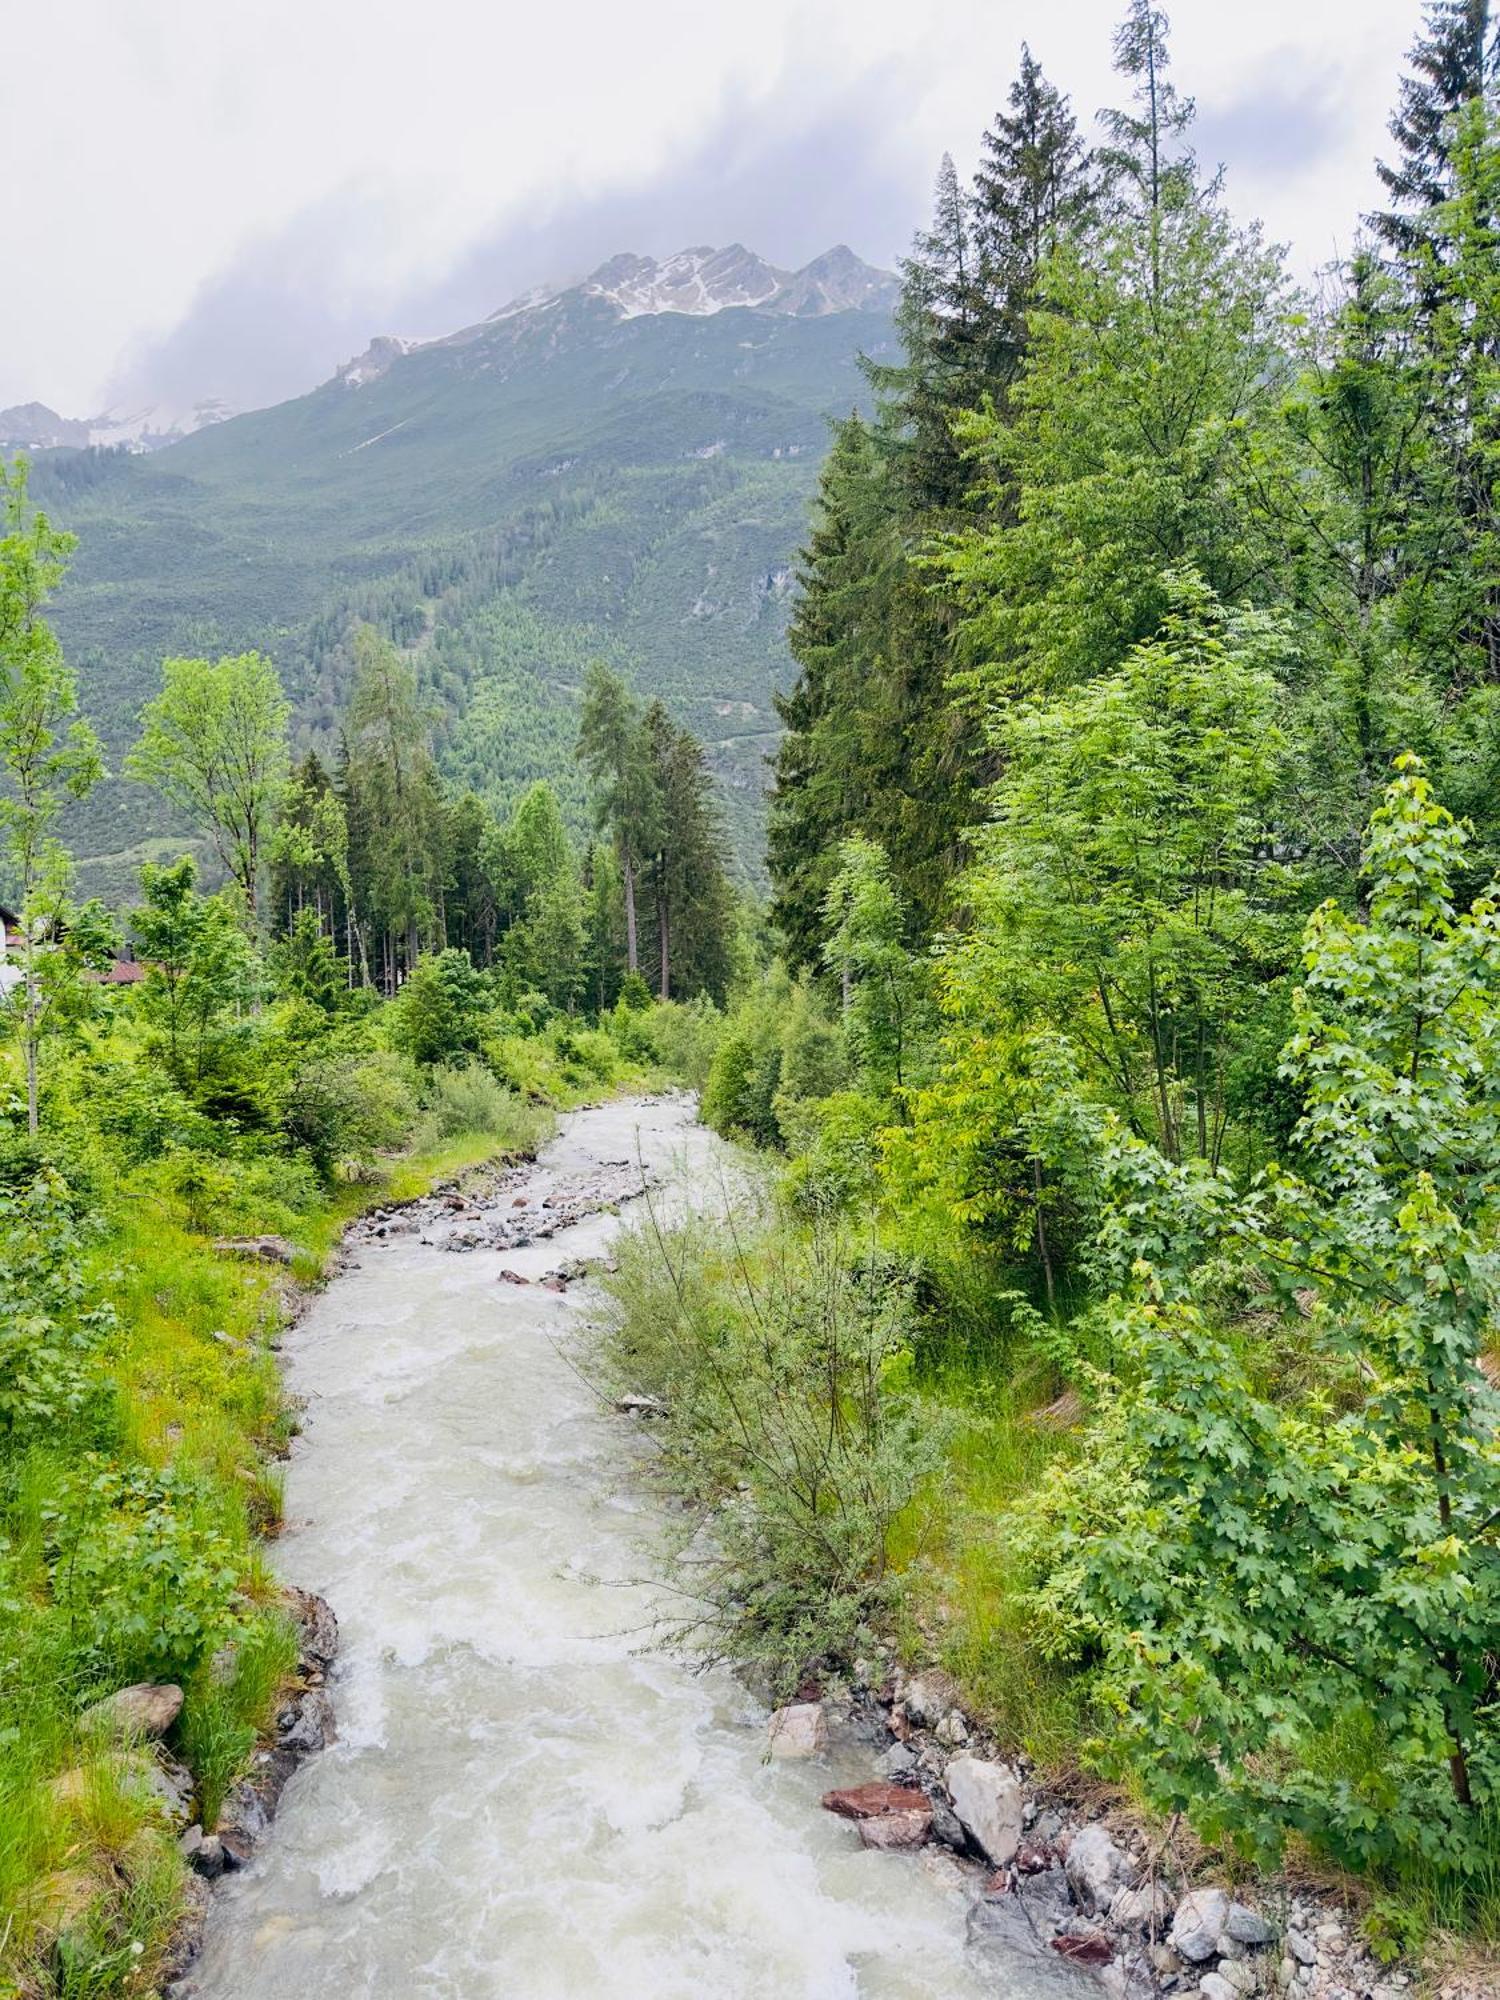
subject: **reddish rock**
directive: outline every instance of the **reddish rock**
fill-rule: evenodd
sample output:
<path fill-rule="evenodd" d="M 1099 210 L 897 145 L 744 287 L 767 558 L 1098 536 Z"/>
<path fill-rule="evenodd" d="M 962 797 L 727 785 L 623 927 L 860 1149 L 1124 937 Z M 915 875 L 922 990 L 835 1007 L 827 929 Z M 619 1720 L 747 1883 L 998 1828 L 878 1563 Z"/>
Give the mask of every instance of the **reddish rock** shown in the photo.
<path fill-rule="evenodd" d="M 555 1276 L 542 1279 L 542 1288 L 552 1292 L 561 1293 L 565 1292 L 567 1288 L 566 1280 Z"/>
<path fill-rule="evenodd" d="M 506 1283 L 514 1285 L 527 1285 L 530 1281 L 521 1274 L 507 1267 L 502 1269 L 498 1275 L 498 1282 Z"/>
<path fill-rule="evenodd" d="M 1052 1948 L 1070 1962 L 1098 1965 L 1109 1963 L 1113 1957 L 1113 1945 L 1106 1934 L 1096 1931 L 1079 1935 L 1065 1934 L 1054 1936 L 1051 1940 Z"/>
<path fill-rule="evenodd" d="M 1024 1874 L 1034 1874 L 1043 1872 L 1057 1864 L 1056 1850 L 1047 1846 L 1023 1845 L 1016 1854 L 1014 1864 L 1018 1871 Z"/>
<path fill-rule="evenodd" d="M 857 1829 L 861 1845 L 867 1849 L 885 1851 L 917 1848 L 924 1844 L 930 1832 L 932 1820 L 931 1808 L 924 1797 L 921 1808 L 888 1811 L 858 1821 Z"/>
<path fill-rule="evenodd" d="M 529 1198 L 523 1195 L 514 1197 L 511 1204 L 514 1209 L 521 1209 L 529 1206 Z"/>
<path fill-rule="evenodd" d="M 882 1781 L 876 1781 L 855 1787 L 835 1789 L 823 1795 L 822 1804 L 826 1810 L 851 1820 L 867 1820 L 888 1812 L 921 1810 L 930 1814 L 930 1806 L 924 1793 L 917 1789 Z"/>

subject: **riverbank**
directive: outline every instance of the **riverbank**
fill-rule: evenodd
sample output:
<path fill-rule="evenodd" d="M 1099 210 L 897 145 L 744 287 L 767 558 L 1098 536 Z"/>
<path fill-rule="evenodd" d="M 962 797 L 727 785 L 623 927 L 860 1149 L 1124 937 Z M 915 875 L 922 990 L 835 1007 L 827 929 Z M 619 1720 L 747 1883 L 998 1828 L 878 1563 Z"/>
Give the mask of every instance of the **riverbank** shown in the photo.
<path fill-rule="evenodd" d="M 48 1620 L 39 1598 L 16 1606 L 23 1660 L 7 1662 L 9 1736 L 0 1757 L 6 1811 L 0 1833 L 0 1995 L 102 1989 L 145 1993 L 190 1953 L 205 1880 L 221 1866 L 220 1832 L 232 1867 L 262 1830 L 273 1793 L 316 1742 L 329 1628 L 281 1593 L 262 1552 L 281 1524 L 285 1460 L 299 1421 L 295 1401 L 282 1390 L 276 1355 L 282 1340 L 337 1263 L 342 1234 L 360 1214 L 412 1200 L 511 1153 L 494 1132 L 461 1135 L 391 1164 L 381 1179 L 343 1185 L 292 1219 L 282 1207 L 265 1216 L 277 1230 L 258 1236 L 252 1212 L 239 1250 L 219 1247 L 184 1208 L 117 1202 L 83 1249 L 82 1295 L 111 1301 L 111 1392 L 128 1415 L 135 1451 L 171 1469 L 171 1498 L 187 1496 L 214 1573 L 165 1535 L 156 1489 L 102 1493 L 115 1518 L 100 1617 L 160 1616 L 177 1620 L 185 1642 L 207 1649 L 204 1669 L 160 1682 L 175 1690 L 169 1749 L 157 1733 L 94 1731 L 80 1715 L 68 1680 L 49 1671 Z M 48 1553 L 44 1517 L 28 1529 L 24 1507 L 17 1525 L 23 1578 L 29 1548 L 39 1566 Z M 154 1551 L 163 1581 L 154 1593 L 136 1569 Z M 219 1619 L 211 1633 L 185 1621 Z"/>
<path fill-rule="evenodd" d="M 952 1846 L 987 1865 L 972 1881 L 976 1928 L 1087 1964 L 1122 1992 L 1303 1994 L 1331 2000 L 1391 2000 L 1412 1989 L 1477 2000 L 1496 1991 L 1494 1971 L 1474 1946 L 1442 1937 L 1415 1953 L 1398 1903 L 1295 1852 L 1283 1873 L 1257 1874 L 1225 1846 L 1209 1850 L 1179 1820 L 1152 1820 L 1127 1793 L 1080 1775 L 1075 1750 L 1109 1723 L 1075 1698 L 1068 1728 L 1066 1679 L 1037 1655 L 1035 1633 L 1002 1632 L 1005 1676 L 975 1682 L 950 1669 L 954 1630 L 980 1632 L 986 1600 L 966 1597 L 975 1480 L 1005 1480 L 1009 1529 L 1023 1518 L 1028 1492 L 1019 1448 L 991 1463 L 1001 1422 L 1028 1444 L 1034 1470 L 1070 1440 L 1068 1409 L 1039 1397 L 999 1412 L 948 1400 L 951 1379 L 917 1370 L 900 1301 L 904 1271 L 855 1220 L 769 1201 L 743 1209 L 733 1226 L 670 1222 L 624 1245 L 602 1330 L 603 1366 L 612 1389 L 648 1413 L 653 1483 L 675 1502 L 669 1543 L 688 1602 L 684 1638 L 717 1651 L 791 1702 L 798 1735 L 817 1739 L 829 1723 L 853 1724 L 869 1738 L 880 1761 L 865 1778 L 917 1792 L 910 1800 L 872 1794 L 862 1814 L 863 1837 L 896 1847 Z M 999 1852 L 966 1821 L 950 1773 L 957 1767 L 969 1785 L 1003 1798 L 1010 1839 Z M 998 1506 L 983 1525 L 993 1562 L 1008 1558 Z M 1102 1867 L 1097 1881 L 1073 1848 Z M 1033 1728 L 1046 1749 L 1027 1754 Z"/>

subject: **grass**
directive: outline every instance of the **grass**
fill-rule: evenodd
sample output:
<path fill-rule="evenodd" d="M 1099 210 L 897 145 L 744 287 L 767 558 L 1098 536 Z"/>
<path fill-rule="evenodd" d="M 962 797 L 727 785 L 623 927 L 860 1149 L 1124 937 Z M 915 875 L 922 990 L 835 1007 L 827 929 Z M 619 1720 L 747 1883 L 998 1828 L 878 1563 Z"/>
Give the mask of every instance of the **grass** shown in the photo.
<path fill-rule="evenodd" d="M 965 1686 L 972 1711 L 1005 1747 L 1024 1751 L 1044 1768 L 1072 1770 L 1086 1725 L 1086 1694 L 1077 1675 L 1040 1657 L 1035 1648 L 1021 1574 L 1005 1530 L 1006 1515 L 1035 1488 L 1049 1462 L 1072 1448 L 1068 1435 L 1039 1422 L 1037 1404 L 1020 1382 L 1000 1380 L 977 1367 L 950 1366 L 923 1384 L 923 1399 L 957 1417 L 944 1469 L 898 1520 L 888 1542 L 889 1558 L 903 1575 L 895 1622 L 900 1649 L 912 1660 L 933 1656 Z"/>

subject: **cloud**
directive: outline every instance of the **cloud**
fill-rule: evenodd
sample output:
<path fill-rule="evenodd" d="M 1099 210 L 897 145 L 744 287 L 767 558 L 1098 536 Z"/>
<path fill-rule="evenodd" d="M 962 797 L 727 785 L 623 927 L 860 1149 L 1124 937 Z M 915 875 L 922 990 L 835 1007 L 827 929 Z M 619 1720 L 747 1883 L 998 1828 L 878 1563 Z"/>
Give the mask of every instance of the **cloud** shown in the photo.
<path fill-rule="evenodd" d="M 1291 48 L 1267 58 L 1233 95 L 1218 102 L 1200 102 L 1191 140 L 1200 160 L 1210 165 L 1226 163 L 1237 177 L 1264 186 L 1301 180 L 1346 149 L 1358 134 L 1336 70 L 1310 70 Z"/>
<path fill-rule="evenodd" d="M 786 93 L 770 104 L 729 92 L 701 140 L 644 178 L 595 193 L 560 187 L 554 201 L 502 219 L 444 272 L 393 288 L 382 274 L 401 262 L 388 254 L 391 230 L 420 228 L 420 213 L 402 212 L 389 190 L 348 187 L 305 208 L 287 227 L 259 240 L 201 287 L 181 321 L 165 335 L 139 344 L 120 361 L 108 390 L 109 405 L 121 413 L 153 406 L 180 414 L 213 397 L 245 410 L 306 392 L 380 331 L 429 338 L 473 322 L 533 285 L 574 279 L 622 249 L 662 255 L 691 244 L 741 241 L 773 262 L 796 267 L 841 240 L 872 262 L 893 264 L 926 212 L 933 166 L 901 116 L 905 79 L 894 63 L 861 73 L 832 104 Z"/>

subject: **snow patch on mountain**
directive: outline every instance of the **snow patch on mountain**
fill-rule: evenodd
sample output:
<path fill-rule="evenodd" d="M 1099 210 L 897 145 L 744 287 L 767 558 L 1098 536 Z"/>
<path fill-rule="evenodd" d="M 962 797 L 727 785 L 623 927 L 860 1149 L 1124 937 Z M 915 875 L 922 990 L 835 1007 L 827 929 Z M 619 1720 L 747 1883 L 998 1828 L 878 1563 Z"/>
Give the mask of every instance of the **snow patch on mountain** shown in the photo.
<path fill-rule="evenodd" d="M 779 269 L 738 243 L 722 248 L 697 245 L 660 260 L 631 252 L 614 256 L 580 281 L 530 289 L 480 321 L 433 341 L 412 341 L 381 335 L 362 354 L 339 368 L 334 379 L 352 390 L 378 380 L 406 355 L 435 348 L 477 348 L 488 358 L 501 331 L 523 337 L 528 326 L 576 301 L 593 310 L 602 305 L 620 322 L 669 313 L 705 318 L 731 309 L 807 318 L 854 310 L 893 310 L 900 289 L 895 276 L 864 263 L 845 245 L 837 245 L 795 272 Z"/>
<path fill-rule="evenodd" d="M 37 401 L 0 410 L 0 449 L 46 450 L 62 447 L 120 449 L 142 454 L 176 442 L 195 431 L 233 416 L 235 411 L 218 399 L 198 403 L 186 413 L 171 413 L 155 407 L 129 412 L 109 410 L 85 419 L 65 418 Z"/>

